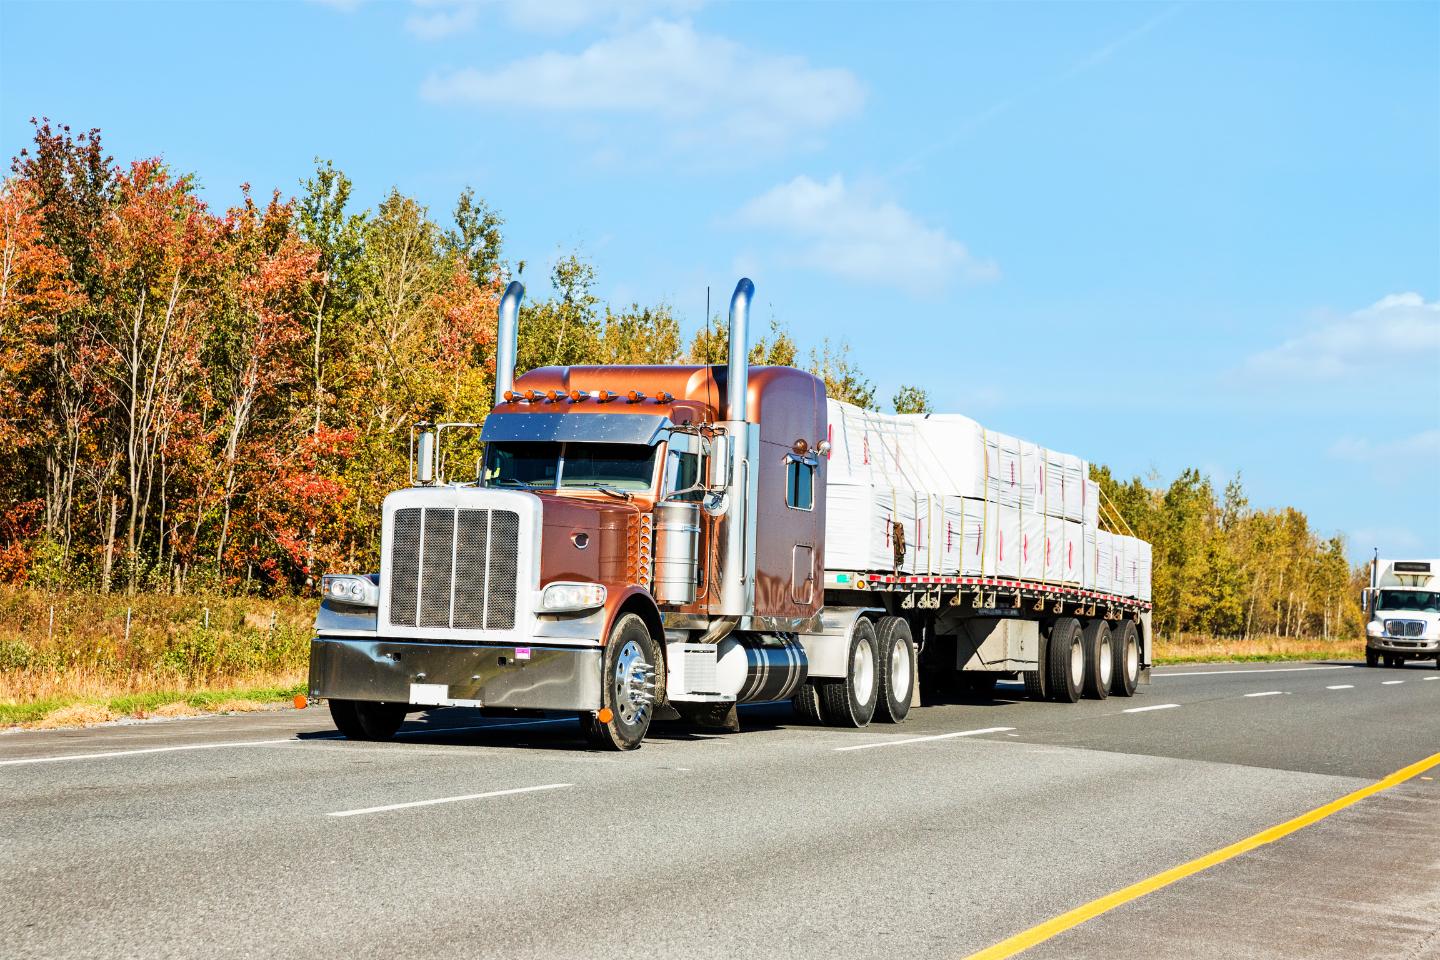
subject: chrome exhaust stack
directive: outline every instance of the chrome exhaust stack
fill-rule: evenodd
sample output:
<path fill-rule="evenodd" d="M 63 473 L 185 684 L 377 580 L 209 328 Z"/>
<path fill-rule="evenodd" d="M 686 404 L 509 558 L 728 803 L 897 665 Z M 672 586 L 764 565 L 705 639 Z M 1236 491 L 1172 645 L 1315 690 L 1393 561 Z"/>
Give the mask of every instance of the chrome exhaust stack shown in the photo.
<path fill-rule="evenodd" d="M 502 296 L 497 313 L 497 339 L 494 401 L 496 405 L 505 402 L 505 394 L 513 389 L 518 343 L 518 311 L 524 295 L 524 286 L 518 281 L 511 281 Z"/>
<path fill-rule="evenodd" d="M 712 616 L 747 617 L 754 613 L 754 591 L 755 513 L 753 501 L 755 460 L 751 445 L 759 438 L 748 422 L 749 315 L 755 285 L 747 278 L 742 278 L 736 286 L 730 305 L 725 407 L 721 424 L 727 440 L 724 446 L 728 481 L 726 493 L 727 509 L 721 520 L 720 594 L 718 609 L 712 609 Z"/>

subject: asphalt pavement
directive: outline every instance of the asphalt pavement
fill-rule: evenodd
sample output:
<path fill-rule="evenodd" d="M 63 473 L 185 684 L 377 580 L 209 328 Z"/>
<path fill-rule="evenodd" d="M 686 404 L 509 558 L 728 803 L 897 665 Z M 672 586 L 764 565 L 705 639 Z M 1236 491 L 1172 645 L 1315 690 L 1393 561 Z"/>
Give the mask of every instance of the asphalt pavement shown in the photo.
<path fill-rule="evenodd" d="M 993 701 L 914 709 L 906 724 L 841 730 L 803 725 L 783 704 L 743 708 L 740 734 L 665 724 L 634 754 L 586 751 L 573 719 L 489 719 L 451 708 L 415 716 L 394 743 L 357 743 L 338 738 L 324 709 L 0 734 L 0 955 L 8 957 L 816 957 L 964 957 L 1082 905 L 1320 807 L 1440 750 L 1440 670 L 1310 663 L 1164 667 L 1135 697 L 1066 705 L 1027 702 L 1018 687 L 1002 686 Z M 1025 957 L 1440 958 L 1440 767 L 1275 841 L 1120 906 L 1027 950 Z"/>

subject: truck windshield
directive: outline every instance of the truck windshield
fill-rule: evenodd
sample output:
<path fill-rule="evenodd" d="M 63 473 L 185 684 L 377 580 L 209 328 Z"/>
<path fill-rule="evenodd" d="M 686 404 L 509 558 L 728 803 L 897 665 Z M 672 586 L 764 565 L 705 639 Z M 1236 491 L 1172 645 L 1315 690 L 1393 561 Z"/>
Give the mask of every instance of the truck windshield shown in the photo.
<path fill-rule="evenodd" d="M 1395 611 L 1440 612 L 1440 592 L 1424 590 L 1381 589 L 1376 606 L 1377 611 Z"/>
<path fill-rule="evenodd" d="M 529 442 L 489 443 L 486 453 L 484 476 L 485 486 L 539 489 L 587 488 L 598 489 L 609 488 L 626 492 L 647 491 L 653 488 L 657 447 L 632 444 Z"/>

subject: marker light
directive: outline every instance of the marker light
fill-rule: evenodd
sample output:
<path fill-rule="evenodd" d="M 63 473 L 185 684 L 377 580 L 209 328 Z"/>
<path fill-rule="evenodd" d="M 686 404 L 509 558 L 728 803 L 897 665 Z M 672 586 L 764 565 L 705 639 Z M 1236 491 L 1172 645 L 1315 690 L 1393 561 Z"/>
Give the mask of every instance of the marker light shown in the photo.
<path fill-rule="evenodd" d="M 610 402 L 619 398 L 619 395 L 607 390 L 599 390 L 596 396 L 598 402 L 603 403 Z"/>
<path fill-rule="evenodd" d="M 551 613 L 583 611 L 603 606 L 607 595 L 606 589 L 602 584 L 571 582 L 555 582 L 545 587 L 542 594 L 541 607 L 543 612 Z"/>
<path fill-rule="evenodd" d="M 658 403 L 669 403 L 674 399 L 672 394 L 664 391 L 657 392 L 656 399 Z"/>
<path fill-rule="evenodd" d="M 576 389 L 571 391 L 569 395 L 572 402 L 581 402 L 588 398 L 588 394 L 580 390 Z"/>
<path fill-rule="evenodd" d="M 552 403 L 560 401 L 567 398 L 568 394 L 562 390 L 552 389 L 546 392 L 546 396 Z"/>
<path fill-rule="evenodd" d="M 639 403 L 646 399 L 645 394 L 637 390 L 632 390 L 627 393 L 628 402 L 633 403 Z"/>
<path fill-rule="evenodd" d="M 506 390 L 503 395 L 506 402 L 516 402 L 523 398 L 514 390 Z"/>
<path fill-rule="evenodd" d="M 378 607 L 379 599 L 379 587 L 367 577 L 356 575 L 325 575 L 322 580 L 322 591 L 327 599 L 356 606 Z"/>

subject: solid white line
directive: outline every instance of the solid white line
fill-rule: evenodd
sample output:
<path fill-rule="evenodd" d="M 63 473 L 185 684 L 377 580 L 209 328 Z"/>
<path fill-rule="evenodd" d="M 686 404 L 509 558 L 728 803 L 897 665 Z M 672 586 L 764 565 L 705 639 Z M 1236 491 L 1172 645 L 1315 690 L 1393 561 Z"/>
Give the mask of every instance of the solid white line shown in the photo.
<path fill-rule="evenodd" d="M 107 758 L 184 751 L 282 744 L 301 741 L 290 739 L 247 741 L 181 745 L 95 753 L 0 760 L 0 766 L 21 765 Z"/>
<path fill-rule="evenodd" d="M 1400 680 L 1389 680 L 1387 681 L 1382 681 L 1382 685 L 1395 685 L 1402 684 L 1406 681 Z"/>
<path fill-rule="evenodd" d="M 1166 673 L 1152 672 L 1152 678 L 1159 678 L 1240 674 L 1257 674 L 1320 671 L 1327 670 L 1342 670 L 1355 669 L 1350 665 L 1330 665 L 1326 666 L 1318 666 L 1291 668 L 1273 668 L 1246 670 L 1242 669 L 1180 672 Z"/>
<path fill-rule="evenodd" d="M 952 738 L 981 735 L 993 733 L 1013 731 L 1014 727 L 992 727 L 935 735 L 868 743 L 834 748 L 835 751 L 841 752 L 867 749 L 941 740 Z"/>
<path fill-rule="evenodd" d="M 379 812 L 420 807 L 479 799 L 566 788 L 573 785 L 566 783 L 553 784 L 509 789 L 476 794 L 401 803 L 329 813 L 330 817 L 346 817 Z"/>
<path fill-rule="evenodd" d="M 1121 712 L 1129 714 L 1174 708 L 1178 708 L 1181 704 L 1171 703 L 1152 705 L 1126 709 Z"/>
<path fill-rule="evenodd" d="M 1266 697 L 1276 695 L 1281 695 L 1284 691 L 1266 691 L 1262 692 L 1255 692 L 1242 695 L 1247 698 Z"/>
<path fill-rule="evenodd" d="M 315 740 L 342 740 L 346 738 L 339 734 L 325 735 L 269 740 L 220 742 L 216 743 L 192 744 L 91 753 L 0 760 L 0 766 L 21 765 L 100 759 L 172 752 L 191 751 L 236 747 L 294 744 L 302 744 Z M 396 737 L 405 737 L 512 728 L 549 724 L 573 722 L 573 718 L 552 719 L 459 727 L 427 728 L 398 731 Z"/>
<path fill-rule="evenodd" d="M 1333 685 L 1325 687 L 1328 690 L 1334 690 L 1353 689 L 1355 685 L 1349 684 L 1344 684 L 1340 685 Z"/>

